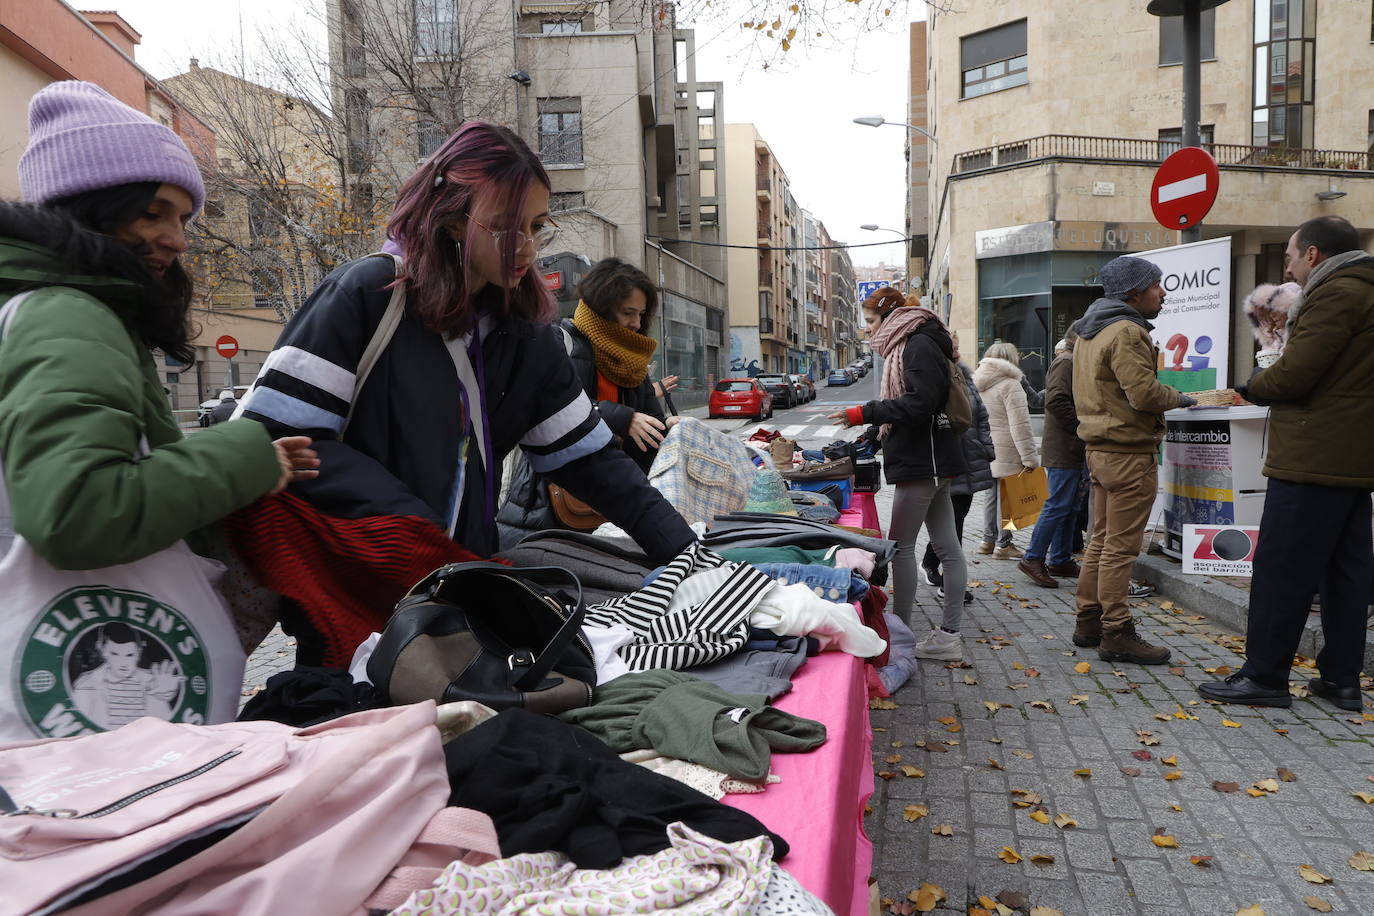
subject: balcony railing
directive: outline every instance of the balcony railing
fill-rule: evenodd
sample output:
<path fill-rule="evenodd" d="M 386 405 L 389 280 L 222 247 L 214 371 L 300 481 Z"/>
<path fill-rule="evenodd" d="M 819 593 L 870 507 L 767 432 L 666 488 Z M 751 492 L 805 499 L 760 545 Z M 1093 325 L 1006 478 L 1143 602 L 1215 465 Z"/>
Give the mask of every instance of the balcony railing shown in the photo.
<path fill-rule="evenodd" d="M 1062 135 L 1046 135 L 961 153 L 955 157 L 953 171 L 957 174 L 1008 167 L 1034 161 L 1058 159 L 1153 163 L 1161 161 L 1178 148 L 1177 141 Z M 1262 147 L 1228 144 L 1210 144 L 1204 146 L 1221 166 L 1243 168 L 1360 171 L 1374 170 L 1374 153 L 1367 151 L 1346 151 L 1275 147 Z"/>

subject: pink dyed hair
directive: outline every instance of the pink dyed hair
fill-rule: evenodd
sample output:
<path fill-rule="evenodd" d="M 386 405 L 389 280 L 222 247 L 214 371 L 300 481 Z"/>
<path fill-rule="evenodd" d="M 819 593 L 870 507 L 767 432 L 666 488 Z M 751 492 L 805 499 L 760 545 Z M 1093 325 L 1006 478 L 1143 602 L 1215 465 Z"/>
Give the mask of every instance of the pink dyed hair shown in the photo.
<path fill-rule="evenodd" d="M 460 127 L 402 186 L 387 226 L 387 236 L 404 248 L 405 264 L 402 275 L 409 283 L 408 297 L 419 318 L 432 330 L 449 337 L 468 332 L 476 320 L 475 300 L 482 289 L 476 289 L 468 252 L 488 234 L 469 219 L 462 248 L 462 261 L 447 229 L 492 199 L 498 201 L 505 218 L 492 228 L 504 228 L 518 222 L 534 180 L 550 188 L 550 178 L 537 157 L 519 136 L 504 127 L 473 120 Z M 533 321 L 549 322 L 557 315 L 556 303 L 537 270 L 529 270 L 514 289 L 499 289 L 501 312 Z M 500 253 L 503 270 L 513 271 L 517 248 L 513 234 L 507 234 Z"/>

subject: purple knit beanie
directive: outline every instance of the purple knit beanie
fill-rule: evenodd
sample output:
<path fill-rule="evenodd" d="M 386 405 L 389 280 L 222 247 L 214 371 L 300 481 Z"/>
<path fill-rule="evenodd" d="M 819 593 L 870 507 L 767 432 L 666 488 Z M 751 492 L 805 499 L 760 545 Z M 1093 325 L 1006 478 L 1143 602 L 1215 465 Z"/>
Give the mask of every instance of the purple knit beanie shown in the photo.
<path fill-rule="evenodd" d="M 168 183 L 184 189 L 192 198 L 195 213 L 202 209 L 205 193 L 200 173 L 188 148 L 172 130 L 120 101 L 93 83 L 78 81 L 59 81 L 46 86 L 31 98 L 28 120 L 29 143 L 20 160 L 18 169 L 22 198 L 40 204 L 83 192 L 139 182 Z"/>

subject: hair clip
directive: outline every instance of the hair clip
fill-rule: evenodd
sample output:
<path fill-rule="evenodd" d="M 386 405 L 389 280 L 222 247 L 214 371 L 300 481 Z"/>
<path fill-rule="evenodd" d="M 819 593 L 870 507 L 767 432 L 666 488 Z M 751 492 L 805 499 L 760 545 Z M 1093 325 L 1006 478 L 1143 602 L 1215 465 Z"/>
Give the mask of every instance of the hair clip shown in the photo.
<path fill-rule="evenodd" d="M 444 181 L 444 176 L 441 172 L 435 176 L 432 186 L 434 188 L 439 187 Z"/>

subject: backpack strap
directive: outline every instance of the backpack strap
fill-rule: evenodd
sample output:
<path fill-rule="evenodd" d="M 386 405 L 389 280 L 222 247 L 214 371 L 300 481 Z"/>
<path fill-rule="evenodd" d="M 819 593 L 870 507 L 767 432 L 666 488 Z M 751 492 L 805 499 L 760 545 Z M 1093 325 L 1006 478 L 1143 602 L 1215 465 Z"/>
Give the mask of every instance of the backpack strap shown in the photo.
<path fill-rule="evenodd" d="M 361 392 L 370 373 L 390 342 L 405 312 L 406 292 L 406 280 L 400 279 L 393 287 L 390 300 L 379 324 L 363 353 L 356 368 L 353 395 L 345 420 L 338 437 L 341 441 L 350 423 Z M 378 257 L 389 257 L 393 260 L 395 272 L 399 274 L 403 265 L 403 259 L 397 254 L 378 253 Z"/>

